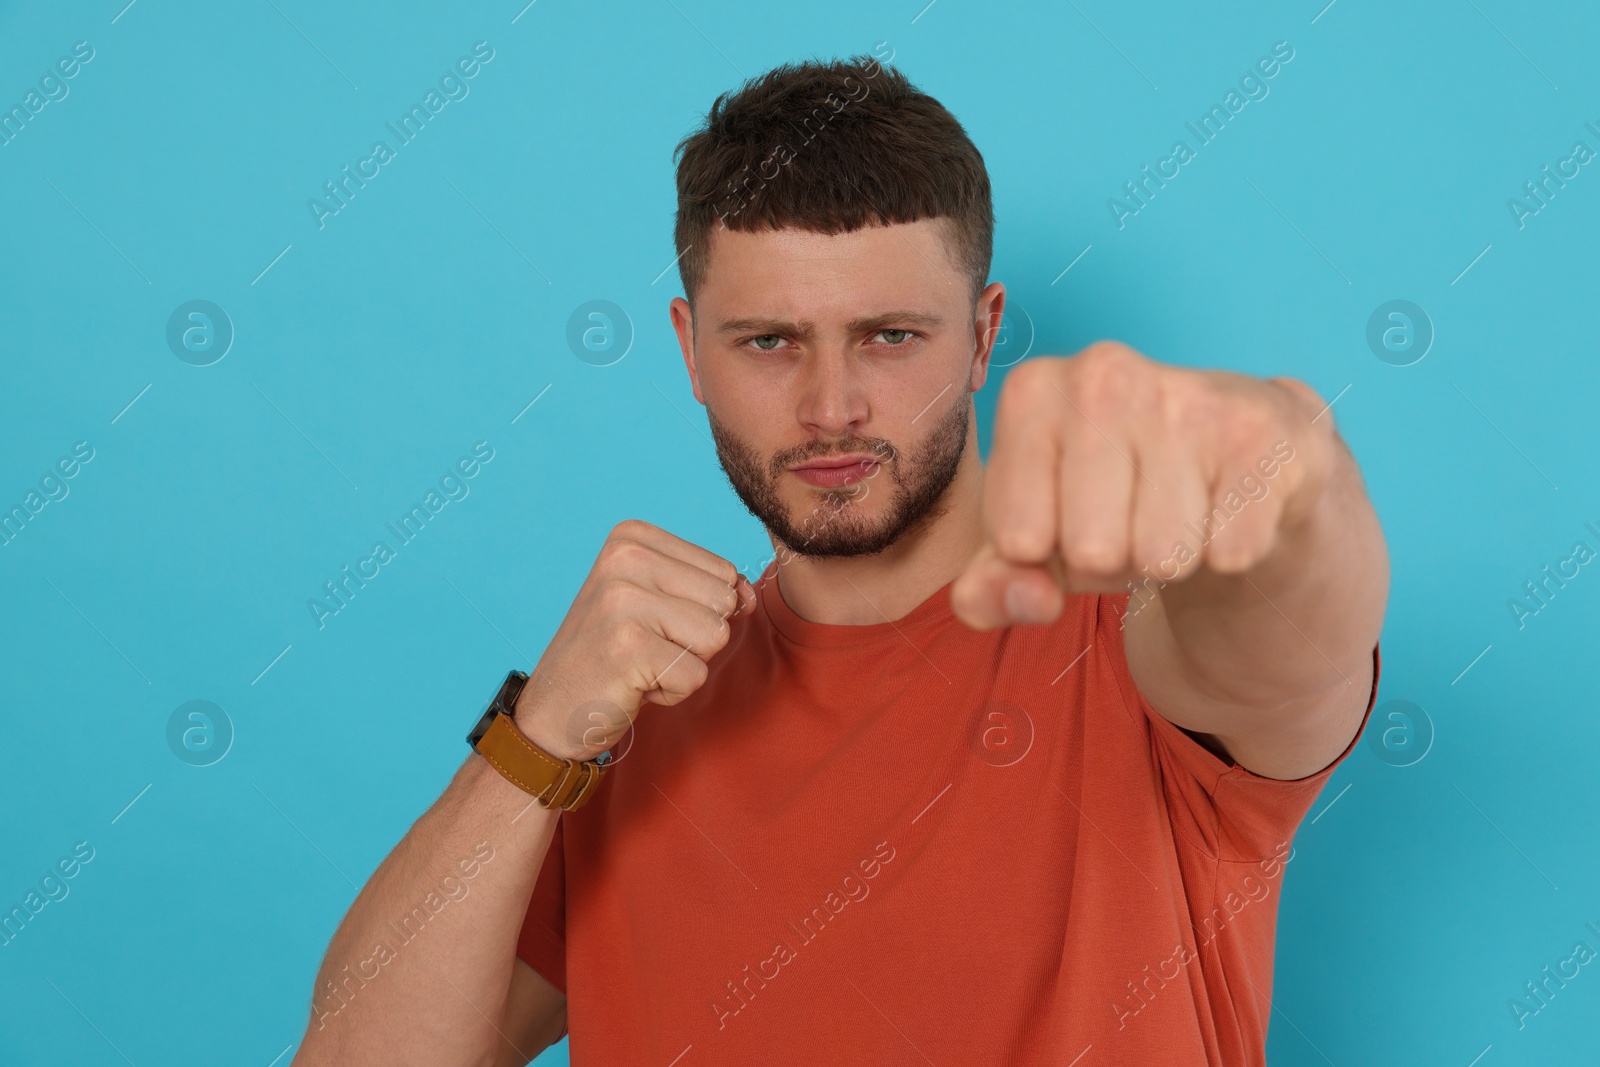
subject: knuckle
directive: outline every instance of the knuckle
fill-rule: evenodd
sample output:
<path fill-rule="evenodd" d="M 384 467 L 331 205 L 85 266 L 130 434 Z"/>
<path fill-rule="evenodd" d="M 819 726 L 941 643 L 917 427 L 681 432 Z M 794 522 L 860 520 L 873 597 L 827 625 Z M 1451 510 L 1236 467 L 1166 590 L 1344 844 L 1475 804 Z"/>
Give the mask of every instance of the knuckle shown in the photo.
<path fill-rule="evenodd" d="M 1010 369 L 1006 377 L 1006 384 L 1015 383 L 1013 391 L 1025 391 L 1040 384 L 1037 380 L 1046 373 L 1050 365 L 1049 361 L 1041 358 L 1022 362 Z"/>
<path fill-rule="evenodd" d="M 727 583 L 731 586 L 737 579 L 739 571 L 734 563 L 722 557 L 715 557 L 713 566 L 716 576 L 722 581 Z"/>
<path fill-rule="evenodd" d="M 1219 428 L 1228 429 L 1228 420 L 1222 418 L 1221 404 L 1209 390 L 1178 387 L 1166 389 L 1161 400 L 1162 422 L 1176 434 L 1187 440 L 1193 440 L 1197 434 Z"/>
<path fill-rule="evenodd" d="M 598 590 L 598 599 L 606 612 L 626 617 L 631 617 L 637 614 L 647 596 L 646 591 L 634 583 L 618 577 L 607 577 L 601 584 Z"/>
<path fill-rule="evenodd" d="M 1131 372 L 1140 358 L 1134 350 L 1122 342 L 1109 339 L 1102 339 L 1094 342 L 1085 348 L 1081 354 L 1084 365 L 1098 372 Z"/>
<path fill-rule="evenodd" d="M 636 620 L 630 619 L 625 621 L 613 630 L 609 644 L 622 657 L 632 660 L 636 659 L 649 649 L 651 634 L 645 626 Z"/>
<path fill-rule="evenodd" d="M 615 572 L 629 572 L 643 566 L 653 553 L 646 545 L 630 537 L 620 536 L 608 540 L 601 550 L 601 559 L 608 571 Z"/>
<path fill-rule="evenodd" d="M 636 538 L 647 533 L 654 528 L 651 524 L 637 518 L 629 518 L 621 521 L 612 528 L 610 534 L 611 538 Z"/>
<path fill-rule="evenodd" d="M 681 696 L 686 696 L 700 687 L 709 675 L 707 665 L 700 659 L 692 655 L 683 655 L 665 672 L 670 676 L 669 683 L 673 691 Z"/>
<path fill-rule="evenodd" d="M 1127 403 L 1136 391 L 1138 368 L 1135 363 L 1137 357 L 1125 346 L 1115 342 L 1098 342 L 1086 349 L 1077 373 L 1073 375 L 1075 399 L 1081 404 L 1097 410 L 1104 410 Z"/>
<path fill-rule="evenodd" d="M 1123 342 L 1110 338 L 1101 338 L 1093 342 L 1084 349 L 1084 355 L 1097 360 L 1122 360 L 1135 354 L 1132 348 Z"/>
<path fill-rule="evenodd" d="M 1053 532 L 1039 526 L 1026 526 L 1015 523 L 1009 523 L 993 531 L 992 538 L 995 547 L 1001 556 L 1008 559 L 1035 561 L 1043 558 L 1052 550 L 1054 539 Z"/>
<path fill-rule="evenodd" d="M 731 634 L 731 628 L 726 619 L 707 610 L 697 609 L 691 621 L 686 621 L 683 632 L 687 641 L 687 647 L 691 655 L 697 657 L 709 657 L 724 647 Z"/>
<path fill-rule="evenodd" d="M 1270 435 L 1269 421 L 1261 411 L 1245 409 L 1231 413 L 1227 421 L 1226 441 L 1231 454 L 1227 457 L 1231 467 L 1249 467 L 1262 454 L 1270 450 L 1268 442 Z"/>
<path fill-rule="evenodd" d="M 1254 550 L 1236 538 L 1225 541 L 1221 540 L 1213 543 L 1207 561 L 1210 567 L 1218 573 L 1235 573 L 1248 569 L 1254 557 Z"/>
<path fill-rule="evenodd" d="M 1100 535 L 1088 535 L 1075 538 L 1063 547 L 1063 555 L 1070 568 L 1093 573 L 1109 573 L 1119 570 L 1125 564 L 1126 546 L 1120 545 L 1111 539 Z"/>
<path fill-rule="evenodd" d="M 1300 404 L 1308 410 L 1320 412 L 1326 404 L 1326 400 L 1313 386 L 1301 379 L 1290 376 L 1277 376 L 1268 380 L 1292 394 Z"/>
<path fill-rule="evenodd" d="M 1002 411 L 1013 418 L 1017 412 L 1031 408 L 1042 394 L 1050 391 L 1050 384 L 1042 379 L 1049 365 L 1043 360 L 1023 361 L 1009 369 L 1002 383 L 997 403 L 997 414 Z"/>

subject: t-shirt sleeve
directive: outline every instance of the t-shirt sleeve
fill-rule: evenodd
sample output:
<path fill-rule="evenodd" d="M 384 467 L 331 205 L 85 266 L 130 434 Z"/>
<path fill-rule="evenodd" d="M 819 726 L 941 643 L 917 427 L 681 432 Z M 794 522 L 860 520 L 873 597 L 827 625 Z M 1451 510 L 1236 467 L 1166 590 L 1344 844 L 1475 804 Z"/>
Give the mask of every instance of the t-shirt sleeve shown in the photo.
<path fill-rule="evenodd" d="M 562 821 L 558 818 L 552 840 L 538 876 L 520 932 L 517 945 L 517 955 L 560 991 L 566 993 L 564 861 Z"/>
<path fill-rule="evenodd" d="M 1315 773 L 1295 780 L 1270 779 L 1222 758 L 1155 710 L 1137 688 L 1127 667 L 1123 646 L 1122 615 L 1127 594 L 1101 597 L 1098 626 L 1102 639 L 1112 646 L 1112 658 L 1125 706 L 1135 710 L 1148 725 L 1151 752 L 1176 820 L 1205 852 L 1221 860 L 1259 860 L 1282 852 L 1336 767 L 1348 757 L 1363 734 L 1375 704 L 1381 660 L 1378 644 L 1372 650 L 1373 667 L 1369 697 L 1360 726 L 1346 747 L 1331 762 Z"/>

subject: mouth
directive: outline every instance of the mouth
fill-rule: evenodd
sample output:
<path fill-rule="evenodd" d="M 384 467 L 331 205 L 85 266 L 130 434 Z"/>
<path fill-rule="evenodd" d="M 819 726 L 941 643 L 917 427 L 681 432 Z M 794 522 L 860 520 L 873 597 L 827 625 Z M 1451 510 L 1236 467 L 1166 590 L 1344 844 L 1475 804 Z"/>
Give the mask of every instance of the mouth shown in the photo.
<path fill-rule="evenodd" d="M 809 484 L 821 487 L 834 487 L 848 484 L 872 476 L 882 464 L 878 456 L 863 454 L 850 454 L 808 461 L 790 469 L 790 472 Z"/>

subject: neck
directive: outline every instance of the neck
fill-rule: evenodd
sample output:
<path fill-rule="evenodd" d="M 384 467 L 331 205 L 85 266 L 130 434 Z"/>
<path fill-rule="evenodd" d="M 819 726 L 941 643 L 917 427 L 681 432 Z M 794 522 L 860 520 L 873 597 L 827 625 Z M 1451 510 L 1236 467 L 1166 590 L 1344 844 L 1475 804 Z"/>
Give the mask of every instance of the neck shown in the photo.
<path fill-rule="evenodd" d="M 793 555 L 773 538 L 774 551 L 784 563 L 776 567 L 780 591 L 786 604 L 797 614 L 811 622 L 836 625 L 861 625 L 899 620 L 964 571 L 982 543 L 981 491 L 984 468 L 978 453 L 976 421 L 972 419 L 957 472 L 939 505 L 945 510 L 880 553 L 860 557 L 815 558 Z"/>

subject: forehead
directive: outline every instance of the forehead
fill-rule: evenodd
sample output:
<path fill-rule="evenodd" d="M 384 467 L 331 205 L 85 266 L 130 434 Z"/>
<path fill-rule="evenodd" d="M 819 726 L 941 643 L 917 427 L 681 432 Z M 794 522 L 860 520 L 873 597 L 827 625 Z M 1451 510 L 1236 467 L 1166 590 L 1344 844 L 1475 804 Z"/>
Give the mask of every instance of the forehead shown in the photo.
<path fill-rule="evenodd" d="M 714 225 L 710 235 L 707 274 L 697 301 L 707 307 L 728 311 L 822 311 L 829 307 L 858 310 L 866 306 L 911 306 L 958 301 L 966 295 L 967 280 L 953 263 L 948 220 L 939 218 L 887 225 L 870 225 L 847 233 L 825 234 L 794 228 L 741 232 Z"/>

